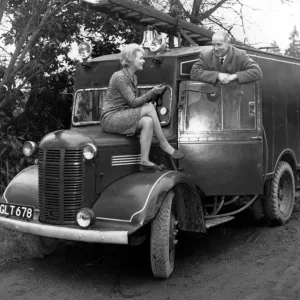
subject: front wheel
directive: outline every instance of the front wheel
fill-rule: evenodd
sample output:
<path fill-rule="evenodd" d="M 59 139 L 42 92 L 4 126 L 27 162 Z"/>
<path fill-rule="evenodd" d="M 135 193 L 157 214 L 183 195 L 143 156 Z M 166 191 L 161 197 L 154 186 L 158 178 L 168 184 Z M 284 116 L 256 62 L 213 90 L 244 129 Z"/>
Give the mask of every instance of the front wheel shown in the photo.
<path fill-rule="evenodd" d="M 293 171 L 291 167 L 287 162 L 281 161 L 278 165 L 276 169 L 271 183 L 270 192 L 269 196 L 265 199 L 264 204 L 265 212 L 267 217 L 272 225 L 282 225 L 288 221 L 291 216 L 293 209 L 294 205 L 295 191 L 295 183 Z"/>
<path fill-rule="evenodd" d="M 172 207 L 174 195 L 173 191 L 169 191 L 162 203 L 159 211 L 156 217 L 153 221 L 151 226 L 150 243 L 150 251 L 151 265 L 152 271 L 155 277 L 160 278 L 168 278 L 172 273 L 174 269 L 175 251 L 175 247 L 177 240 L 175 239 L 177 231 L 176 228 L 176 221 L 174 213 Z"/>
<path fill-rule="evenodd" d="M 44 237 L 40 236 L 36 236 L 36 240 L 37 250 L 40 252 L 41 256 L 45 256 L 49 255 L 53 252 L 54 252 L 58 245 L 59 241 L 59 240 L 52 238 Z"/>

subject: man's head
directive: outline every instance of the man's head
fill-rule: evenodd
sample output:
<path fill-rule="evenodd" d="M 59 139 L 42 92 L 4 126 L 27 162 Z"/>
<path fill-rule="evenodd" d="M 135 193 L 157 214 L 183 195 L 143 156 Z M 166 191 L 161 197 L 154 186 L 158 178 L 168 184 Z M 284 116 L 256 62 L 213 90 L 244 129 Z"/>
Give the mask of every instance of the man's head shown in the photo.
<path fill-rule="evenodd" d="M 214 48 L 215 54 L 218 57 L 222 57 L 226 55 L 229 49 L 230 45 L 230 36 L 227 32 L 223 31 L 219 31 L 215 33 L 214 34 L 212 38 L 212 44 Z"/>

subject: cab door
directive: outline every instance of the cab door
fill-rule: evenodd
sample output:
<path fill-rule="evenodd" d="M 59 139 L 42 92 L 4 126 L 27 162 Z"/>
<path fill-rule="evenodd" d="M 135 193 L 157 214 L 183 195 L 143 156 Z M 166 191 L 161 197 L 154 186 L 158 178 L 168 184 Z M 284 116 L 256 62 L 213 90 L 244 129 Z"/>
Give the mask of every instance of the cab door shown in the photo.
<path fill-rule="evenodd" d="M 236 84 L 222 85 L 211 85 L 198 82 L 186 81 L 180 83 L 179 117 L 179 130 L 178 137 L 179 149 L 187 155 L 179 163 L 180 169 L 189 176 L 194 183 L 201 188 L 206 195 L 251 195 L 263 193 L 264 174 L 263 159 L 263 134 L 261 122 L 261 104 L 258 84 L 254 83 L 243 85 Z"/>

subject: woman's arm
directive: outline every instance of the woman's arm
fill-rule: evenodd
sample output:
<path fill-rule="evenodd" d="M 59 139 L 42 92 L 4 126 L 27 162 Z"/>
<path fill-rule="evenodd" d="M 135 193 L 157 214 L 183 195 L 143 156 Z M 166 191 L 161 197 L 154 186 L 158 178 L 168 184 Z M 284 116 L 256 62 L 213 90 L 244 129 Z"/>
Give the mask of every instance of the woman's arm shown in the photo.
<path fill-rule="evenodd" d="M 126 77 L 122 76 L 116 76 L 113 80 L 112 87 L 117 89 L 121 94 L 127 102 L 130 107 L 138 107 L 149 101 L 155 93 L 154 93 L 153 89 L 152 89 L 146 93 L 139 97 L 136 97 L 132 90 L 128 81 Z"/>

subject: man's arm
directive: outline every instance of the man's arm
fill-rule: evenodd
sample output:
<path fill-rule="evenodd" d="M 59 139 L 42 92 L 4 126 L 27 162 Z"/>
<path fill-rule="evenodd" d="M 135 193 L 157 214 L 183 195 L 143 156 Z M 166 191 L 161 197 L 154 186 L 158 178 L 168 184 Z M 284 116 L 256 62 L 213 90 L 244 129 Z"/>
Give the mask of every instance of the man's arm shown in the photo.
<path fill-rule="evenodd" d="M 200 53 L 199 59 L 193 66 L 191 70 L 190 76 L 191 80 L 199 81 L 207 83 L 214 84 L 217 82 L 219 73 L 218 71 L 214 71 L 206 70 L 205 69 L 204 61 L 202 56 Z"/>
<path fill-rule="evenodd" d="M 242 70 L 237 72 L 236 73 L 238 82 L 241 84 L 245 84 L 254 81 L 262 80 L 263 76 L 262 72 L 258 64 L 254 61 L 247 55 L 246 55 L 244 60 L 242 64 Z"/>

